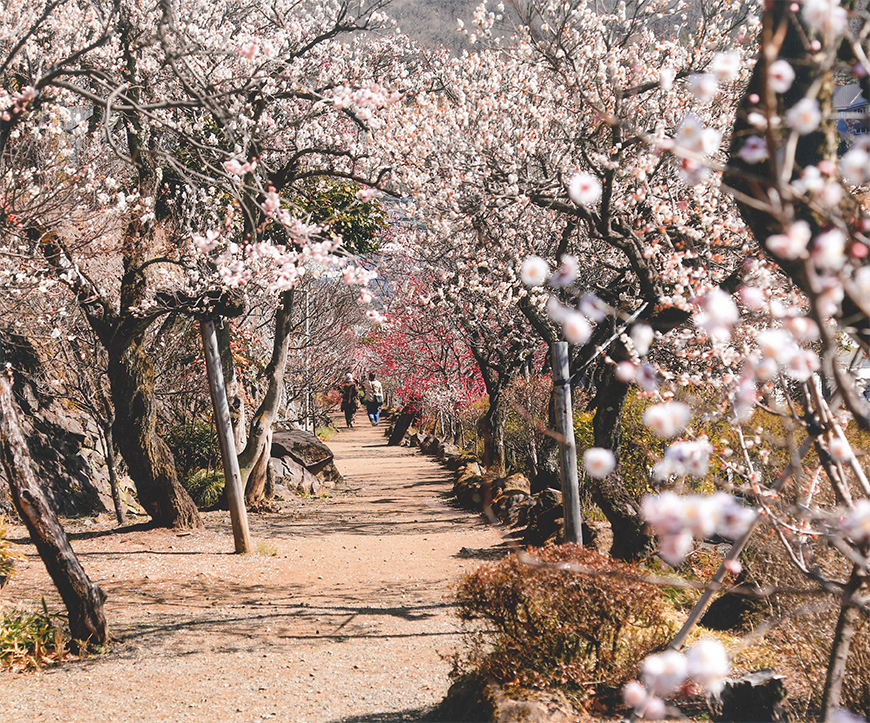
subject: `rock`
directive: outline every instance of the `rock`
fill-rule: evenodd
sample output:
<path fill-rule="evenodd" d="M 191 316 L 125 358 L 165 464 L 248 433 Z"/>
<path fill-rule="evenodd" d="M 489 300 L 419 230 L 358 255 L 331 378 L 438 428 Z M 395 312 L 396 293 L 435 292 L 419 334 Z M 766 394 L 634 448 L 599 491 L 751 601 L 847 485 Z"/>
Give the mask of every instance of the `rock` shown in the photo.
<path fill-rule="evenodd" d="M 528 511 L 532 497 L 526 492 L 519 490 L 507 490 L 493 501 L 492 506 L 493 512 L 498 520 L 511 527 L 519 527 L 526 526 L 528 522 Z"/>
<path fill-rule="evenodd" d="M 330 480 L 323 479 L 313 474 L 291 457 L 289 455 L 282 457 L 272 457 L 269 463 L 275 485 L 284 485 L 296 494 L 318 495 L 323 489 L 335 487 L 335 483 Z"/>
<path fill-rule="evenodd" d="M 107 475 L 99 473 L 94 455 L 90 461 L 84 451 L 89 436 L 77 417 L 82 417 L 82 413 L 69 410 L 56 399 L 43 393 L 31 380 L 45 377 L 46 373 L 37 351 L 26 338 L 11 333 L 3 333 L 2 338 L 6 359 L 14 371 L 13 392 L 20 411 L 20 422 L 37 475 L 58 515 L 72 517 L 89 516 L 111 509 L 111 498 Z M 0 511 L 16 516 L 4 470 L 0 467 Z"/>
<path fill-rule="evenodd" d="M 421 452 L 428 455 L 435 454 L 438 446 L 439 440 L 432 435 L 427 435 L 419 446 Z"/>
<path fill-rule="evenodd" d="M 455 445 L 445 442 L 440 447 L 438 451 L 438 457 L 443 462 L 450 458 L 460 459 L 463 455 L 463 451 Z"/>
<path fill-rule="evenodd" d="M 530 495 L 530 484 L 528 479 L 522 474 L 516 473 L 504 478 L 498 478 L 493 483 L 493 494 L 498 495 L 502 494 L 507 490 L 518 490 Z"/>
<path fill-rule="evenodd" d="M 410 447 L 420 447 L 425 439 L 425 435 L 419 432 L 415 432 L 408 435 L 408 441 Z"/>
<path fill-rule="evenodd" d="M 534 504 L 529 505 L 527 512 L 527 526 L 523 540 L 524 544 L 536 546 L 541 546 L 560 541 L 563 535 L 564 524 L 561 491 L 549 488 L 534 496 Z"/>
<path fill-rule="evenodd" d="M 452 684 L 446 697 L 427 719 L 434 721 L 451 721 L 455 723 L 572 723 L 579 719 L 579 715 L 562 692 L 557 690 L 545 690 L 523 691 L 515 697 L 508 697 L 501 687 L 491 682 L 482 681 L 476 676 L 468 676 Z"/>
<path fill-rule="evenodd" d="M 767 614 L 766 606 L 764 600 L 746 595 L 726 592 L 712 602 L 701 620 L 701 624 L 709 629 L 723 631 L 747 632 L 755 627 Z M 737 580 L 734 584 L 748 584 L 744 577 Z"/>
<path fill-rule="evenodd" d="M 780 723 L 788 721 L 788 716 L 782 704 L 788 698 L 782 675 L 776 674 L 773 670 L 765 669 L 747 674 L 736 680 L 728 680 L 718 699 L 713 702 L 713 720 L 723 723 Z"/>
<path fill-rule="evenodd" d="M 458 470 L 457 481 L 461 481 L 464 477 L 475 476 L 483 476 L 483 471 L 481 465 L 475 462 L 471 462 Z"/>
<path fill-rule="evenodd" d="M 339 483 L 344 480 L 333 462 L 334 456 L 330 449 L 314 434 L 300 430 L 275 430 L 273 434 L 271 456 L 279 459 L 289 457 L 313 474 L 318 476 L 321 480 L 335 483 Z"/>
<path fill-rule="evenodd" d="M 459 503 L 463 508 L 475 511 L 481 511 L 488 496 L 486 488 L 487 482 L 483 476 L 470 474 L 464 476 L 457 480 L 453 487 L 453 493 Z"/>

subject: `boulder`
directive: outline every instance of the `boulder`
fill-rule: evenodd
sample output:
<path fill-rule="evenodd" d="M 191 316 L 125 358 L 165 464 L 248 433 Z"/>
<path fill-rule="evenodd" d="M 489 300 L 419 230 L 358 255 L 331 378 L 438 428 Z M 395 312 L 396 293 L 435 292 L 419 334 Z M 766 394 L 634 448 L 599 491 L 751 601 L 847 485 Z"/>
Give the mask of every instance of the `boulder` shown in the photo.
<path fill-rule="evenodd" d="M 439 440 L 432 435 L 427 435 L 423 441 L 419 446 L 421 452 L 428 455 L 435 454 L 438 446 Z"/>
<path fill-rule="evenodd" d="M 273 435 L 271 453 L 271 457 L 281 459 L 289 457 L 312 474 L 317 476 L 323 481 L 338 483 L 344 481 L 334 463 L 334 456 L 330 449 L 314 434 L 300 430 L 274 430 Z"/>
<path fill-rule="evenodd" d="M 477 476 L 479 477 L 483 475 L 483 470 L 479 463 L 475 462 L 471 462 L 457 470 L 457 481 L 462 481 L 464 477 Z"/>
<path fill-rule="evenodd" d="M 782 675 L 776 674 L 773 670 L 765 669 L 747 674 L 736 680 L 727 680 L 721 693 L 713 702 L 713 720 L 724 723 L 785 723 L 789 718 L 783 706 L 787 695 Z"/>
<path fill-rule="evenodd" d="M 270 466 L 272 475 L 275 485 L 281 485 L 298 494 L 318 495 L 325 489 L 334 487 L 335 483 L 330 480 L 319 477 L 313 474 L 291 457 L 287 455 L 282 457 L 271 457 Z"/>
<path fill-rule="evenodd" d="M 520 527 L 528 525 L 528 512 L 532 498 L 527 492 L 516 490 L 508 490 L 493 500 L 492 506 L 493 512 L 499 521 L 511 527 Z"/>
<path fill-rule="evenodd" d="M 508 696 L 502 688 L 494 683 L 481 680 L 478 676 L 469 676 L 452 683 L 447 695 L 428 720 L 449 721 L 456 723 L 573 723 L 580 719 L 580 714 L 561 691 L 548 689 L 519 691 Z"/>
<path fill-rule="evenodd" d="M 481 511 L 488 496 L 487 488 L 488 483 L 482 475 L 474 475 L 470 474 L 463 476 L 457 480 L 453 487 L 453 493 L 459 503 L 463 508 L 475 511 Z"/>
<path fill-rule="evenodd" d="M 87 444 L 95 445 L 96 430 L 87 430 L 81 425 L 89 420 L 79 411 L 69 409 L 55 398 L 44 393 L 32 380 L 44 378 L 47 374 L 37 349 L 25 337 L 9 332 L 0 336 L 7 361 L 13 369 L 13 392 L 20 411 L 19 418 L 36 474 L 55 510 L 62 516 L 75 517 L 91 515 L 106 511 L 112 507 L 110 490 L 104 464 L 94 454 L 88 459 Z M 0 513 L 16 515 L 4 469 L 0 465 Z"/>
<path fill-rule="evenodd" d="M 514 490 L 523 492 L 530 495 L 530 483 L 527 477 L 519 472 L 506 477 L 496 479 L 493 483 L 493 492 L 494 496 L 505 494 L 507 490 Z"/>

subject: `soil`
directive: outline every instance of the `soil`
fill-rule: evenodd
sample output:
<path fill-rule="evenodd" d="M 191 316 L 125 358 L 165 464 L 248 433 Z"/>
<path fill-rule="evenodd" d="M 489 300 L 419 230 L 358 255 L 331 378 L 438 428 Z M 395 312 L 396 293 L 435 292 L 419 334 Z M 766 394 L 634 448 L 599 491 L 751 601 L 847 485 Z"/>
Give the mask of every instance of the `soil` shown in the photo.
<path fill-rule="evenodd" d="M 278 511 L 249 516 L 258 554 L 235 556 L 227 513 L 205 513 L 206 530 L 181 533 L 141 525 L 117 529 L 108 516 L 69 523 L 72 543 L 90 576 L 107 592 L 106 614 L 115 641 L 105 653 L 29 674 L 0 673 L 0 722 L 55 721 L 92 723 L 126 721 L 248 722 L 272 719 L 297 723 L 419 721 L 444 697 L 449 685 L 450 657 L 460 644 L 460 623 L 453 611 L 452 588 L 463 573 L 506 549 L 502 536 L 479 516 L 452 508 L 446 498 L 451 488 L 450 475 L 435 462 L 408 448 L 387 447 L 382 426 L 372 427 L 361 413 L 354 429 L 342 430 L 328 442 L 346 482 L 324 498 L 295 498 L 278 503 Z M 51 611 L 62 611 L 61 603 L 23 528 L 12 528 L 9 538 L 20 538 L 25 557 L 2 594 L 0 608 L 38 609 L 44 597 Z"/>

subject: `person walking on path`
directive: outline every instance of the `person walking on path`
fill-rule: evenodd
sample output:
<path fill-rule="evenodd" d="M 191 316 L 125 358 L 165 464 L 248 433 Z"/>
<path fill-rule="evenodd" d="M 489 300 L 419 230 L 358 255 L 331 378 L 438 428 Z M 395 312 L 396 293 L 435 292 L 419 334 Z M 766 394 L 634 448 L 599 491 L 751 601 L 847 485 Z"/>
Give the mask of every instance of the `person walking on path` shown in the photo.
<path fill-rule="evenodd" d="M 359 395 L 359 391 L 356 383 L 351 373 L 346 373 L 345 381 L 341 388 L 342 394 L 341 409 L 344 413 L 347 427 L 351 429 L 354 425 L 354 417 L 359 405 L 358 399 Z"/>
<path fill-rule="evenodd" d="M 380 412 L 384 399 L 383 387 L 376 377 L 375 373 L 371 372 L 368 377 L 368 381 L 365 384 L 365 399 L 368 415 L 372 425 L 377 426 L 379 423 Z"/>

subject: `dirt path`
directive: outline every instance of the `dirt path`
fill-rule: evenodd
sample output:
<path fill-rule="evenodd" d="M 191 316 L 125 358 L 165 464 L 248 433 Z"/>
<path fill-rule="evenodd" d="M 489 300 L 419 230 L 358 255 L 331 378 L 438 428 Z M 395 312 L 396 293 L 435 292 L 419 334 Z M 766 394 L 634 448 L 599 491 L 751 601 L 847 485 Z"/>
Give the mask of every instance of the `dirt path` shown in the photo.
<path fill-rule="evenodd" d="M 56 721 L 97 723 L 104 721 L 256 721 L 272 719 L 297 723 L 413 721 L 442 698 L 448 687 L 449 655 L 456 645 L 458 624 L 450 606 L 452 582 L 502 542 L 498 533 L 475 516 L 449 507 L 441 498 L 451 488 L 446 474 L 436 463 L 405 448 L 386 448 L 382 427 L 372 428 L 360 413 L 357 428 L 343 431 L 330 441 L 349 489 L 328 499 L 293 499 L 277 514 L 253 515 L 250 526 L 260 554 L 235 557 L 226 514 L 208 513 L 206 531 L 181 535 L 164 530 L 113 531 L 107 521 L 69 527 L 76 533 L 73 543 L 87 570 L 109 594 L 106 613 L 118 642 L 108 654 L 25 676 L 0 673 L 0 722 Z M 27 558 L 2 594 L 0 605 L 35 608 L 44 594 L 52 608 L 60 607 L 41 562 L 28 544 Z"/>

